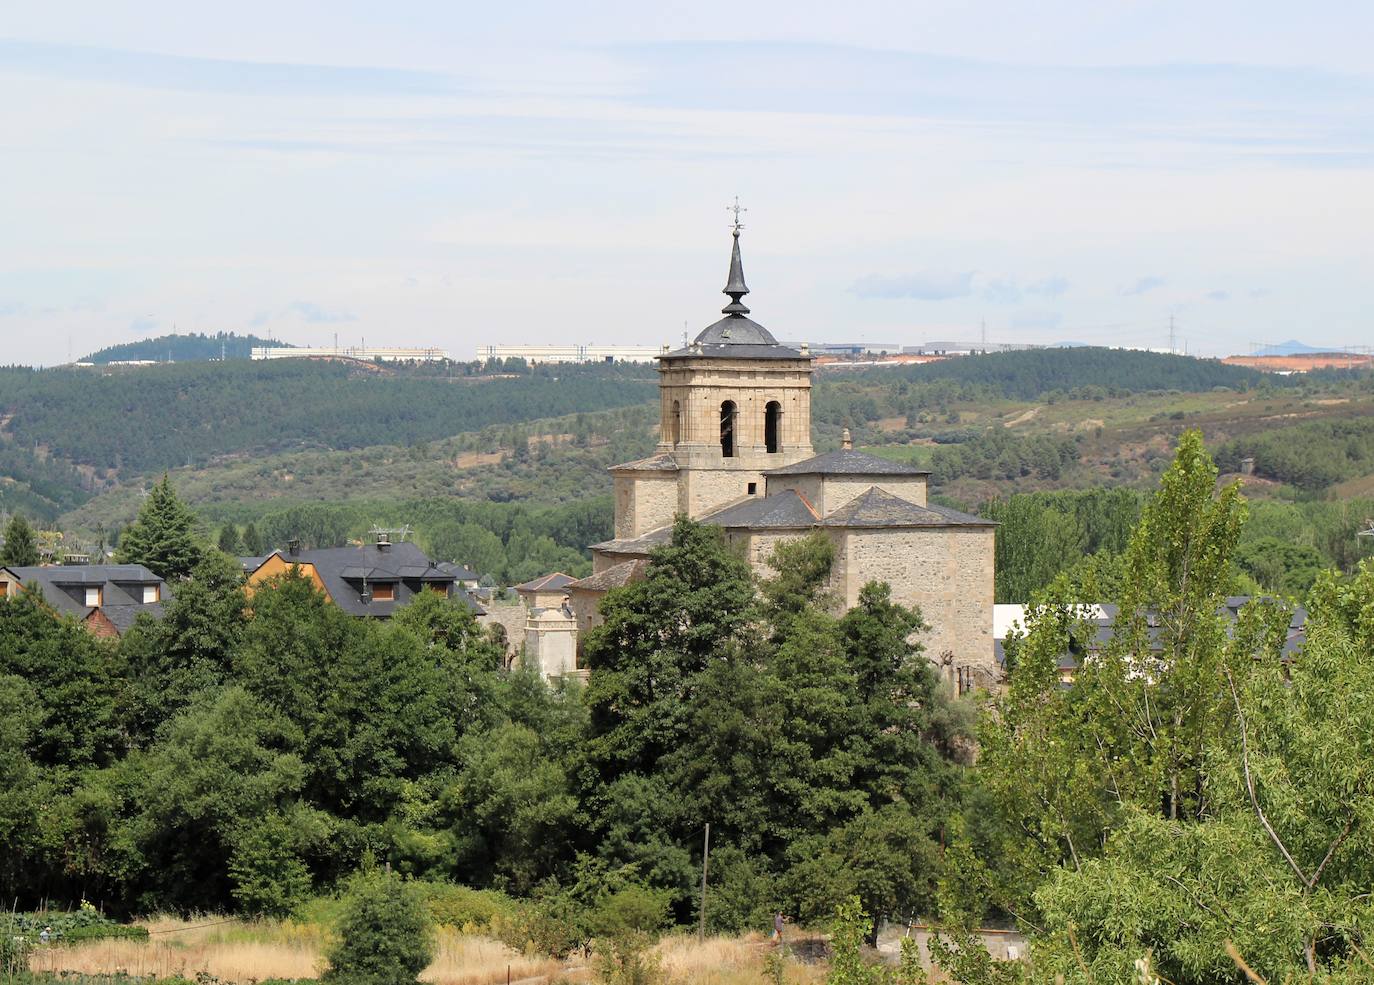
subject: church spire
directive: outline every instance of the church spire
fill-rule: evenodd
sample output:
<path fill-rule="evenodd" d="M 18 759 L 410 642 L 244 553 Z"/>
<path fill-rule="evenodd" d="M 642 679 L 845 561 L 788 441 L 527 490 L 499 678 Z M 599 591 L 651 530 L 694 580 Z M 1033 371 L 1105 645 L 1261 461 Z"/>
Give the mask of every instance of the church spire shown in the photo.
<path fill-rule="evenodd" d="M 732 254 L 727 284 L 723 290 L 731 299 L 730 303 L 721 310 L 728 315 L 747 315 L 750 310 L 741 300 L 744 295 L 750 293 L 744 279 L 739 243 L 740 233 L 743 227 L 740 221 L 740 213 L 748 210 L 739 205 L 737 197 L 734 205 L 726 208 L 734 213 L 734 220 L 732 232 L 733 240 Z"/>

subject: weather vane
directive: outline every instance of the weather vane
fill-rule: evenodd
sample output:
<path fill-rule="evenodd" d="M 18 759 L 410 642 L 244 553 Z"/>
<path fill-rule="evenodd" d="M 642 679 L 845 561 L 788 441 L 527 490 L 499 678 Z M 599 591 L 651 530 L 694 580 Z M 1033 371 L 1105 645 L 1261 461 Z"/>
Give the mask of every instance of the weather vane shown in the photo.
<path fill-rule="evenodd" d="M 740 220 L 740 213 L 748 211 L 746 207 L 742 207 L 739 202 L 737 195 L 733 205 L 727 207 L 727 211 L 732 212 L 734 217 L 733 226 L 733 231 L 737 233 L 744 228 Z"/>

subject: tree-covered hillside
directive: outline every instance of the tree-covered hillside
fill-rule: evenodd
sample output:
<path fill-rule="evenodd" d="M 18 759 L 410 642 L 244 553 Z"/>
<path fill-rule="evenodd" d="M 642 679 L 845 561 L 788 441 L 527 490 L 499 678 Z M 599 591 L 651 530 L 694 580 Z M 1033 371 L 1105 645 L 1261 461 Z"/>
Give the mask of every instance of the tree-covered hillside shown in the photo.
<path fill-rule="evenodd" d="M 120 361 L 149 360 L 183 362 L 227 359 L 248 360 L 254 347 L 290 347 L 290 343 L 230 332 L 219 332 L 212 335 L 202 333 L 169 335 L 110 346 L 86 356 L 80 361 L 101 364 Z"/>
<path fill-rule="evenodd" d="M 176 466 L 205 463 L 217 456 L 308 448 L 351 449 L 383 444 L 411 445 L 489 426 L 642 403 L 652 398 L 655 389 L 643 368 L 562 368 L 557 375 L 538 373 L 497 380 L 423 378 L 358 369 L 335 363 L 290 360 L 277 362 L 199 363 L 158 366 L 108 375 L 77 369 L 0 369 L 0 419 L 8 419 L 2 435 L 24 447 L 41 446 L 53 457 L 133 476 Z"/>
<path fill-rule="evenodd" d="M 1241 389 L 1267 379 L 1281 385 L 1284 380 L 1251 369 L 1223 364 L 1219 361 L 1145 351 L 1086 347 L 1028 350 L 953 358 L 933 363 L 870 371 L 867 375 L 876 382 L 903 380 L 919 384 L 946 380 L 964 384 L 986 384 L 994 387 L 1003 398 L 1033 399 L 1055 391 L 1069 391 L 1087 384 L 1128 392 L 1168 389 L 1202 392 L 1218 385 Z"/>

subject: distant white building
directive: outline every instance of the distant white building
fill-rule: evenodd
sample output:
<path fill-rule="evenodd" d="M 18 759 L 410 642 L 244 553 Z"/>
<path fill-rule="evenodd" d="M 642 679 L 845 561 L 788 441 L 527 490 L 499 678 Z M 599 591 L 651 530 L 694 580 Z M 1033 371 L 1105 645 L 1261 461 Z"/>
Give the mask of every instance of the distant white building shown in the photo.
<path fill-rule="evenodd" d="M 624 362 L 639 363 L 653 362 L 665 349 L 652 346 L 605 346 L 573 344 L 534 346 L 490 345 L 479 348 L 477 355 L 482 362 L 510 359 L 521 359 L 530 364 L 571 364 Z"/>
<path fill-rule="evenodd" d="M 451 358 L 447 350 L 435 348 L 339 346 L 333 347 L 282 347 L 254 347 L 251 351 L 251 359 L 258 360 L 293 358 L 343 358 L 367 361 L 446 361 Z"/>

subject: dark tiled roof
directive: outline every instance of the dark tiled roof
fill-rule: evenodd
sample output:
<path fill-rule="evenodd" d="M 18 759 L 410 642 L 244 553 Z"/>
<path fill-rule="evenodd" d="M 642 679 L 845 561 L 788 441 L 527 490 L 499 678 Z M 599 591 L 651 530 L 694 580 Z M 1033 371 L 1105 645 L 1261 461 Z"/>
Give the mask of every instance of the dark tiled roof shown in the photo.
<path fill-rule="evenodd" d="M 145 613 L 156 619 L 161 619 L 164 614 L 162 603 L 151 603 L 149 604 L 130 604 L 102 605 L 101 610 L 116 628 L 121 636 L 131 627 L 139 614 Z"/>
<path fill-rule="evenodd" d="M 647 458 L 609 467 L 611 472 L 632 471 L 672 472 L 678 471 L 679 466 L 673 456 L 667 453 L 661 453 Z"/>
<path fill-rule="evenodd" d="M 929 472 L 904 463 L 894 461 L 853 449 L 843 449 L 818 455 L 794 464 L 766 471 L 765 475 L 772 476 L 826 474 L 863 475 L 928 475 Z"/>
<path fill-rule="evenodd" d="M 601 572 L 571 583 L 568 587 L 571 590 L 581 590 L 602 592 L 621 587 L 644 578 L 649 562 L 644 559 L 635 559 L 620 563 Z"/>
<path fill-rule="evenodd" d="M 143 566 L 135 564 L 111 565 L 20 566 L 4 568 L 24 585 L 36 583 L 45 602 L 57 612 L 84 621 L 96 608 L 85 605 L 84 590 L 89 587 L 102 588 L 102 604 L 100 608 L 122 635 L 132 623 L 139 612 L 146 612 L 158 619 L 164 614 L 161 603 L 142 603 L 143 586 L 157 585 L 163 601 L 172 598 L 171 586 Z"/>
<path fill-rule="evenodd" d="M 10 567 L 6 569 L 24 582 L 37 581 L 41 584 L 64 585 L 101 585 L 111 582 L 138 584 L 160 584 L 162 580 L 141 564 L 90 565 L 75 565 Z"/>
<path fill-rule="evenodd" d="M 302 550 L 295 554 L 276 551 L 287 564 L 312 564 L 335 604 L 351 614 L 379 617 L 389 616 L 413 597 L 414 591 L 407 582 L 452 585 L 455 577 L 433 565 L 416 544 L 409 541 L 383 546 L 374 544 L 336 548 Z M 361 593 L 364 581 L 396 584 L 394 601 L 362 600 Z"/>
<path fill-rule="evenodd" d="M 1101 617 L 1090 620 L 1091 636 L 1085 642 L 1088 651 L 1097 651 L 1109 646 L 1115 635 L 1115 622 L 1119 615 L 1119 607 L 1114 604 L 1103 604 Z M 1307 613 L 1303 606 L 1293 606 L 1290 611 L 1290 619 L 1280 651 L 1282 660 L 1290 660 L 1297 656 L 1306 641 L 1305 626 Z M 1233 631 L 1241 609 L 1254 599 L 1247 596 L 1227 598 L 1217 612 L 1228 619 L 1228 633 Z M 1154 613 L 1146 613 L 1147 626 L 1145 631 L 1147 644 L 1152 652 L 1157 653 L 1163 650 L 1163 631 Z M 1082 647 L 1074 645 L 1069 653 L 1061 654 L 1059 661 L 1059 669 L 1075 669 L 1078 665 L 1077 654 L 1082 653 Z M 995 652 L 1000 663 L 1004 662 L 1004 655 L 999 647 Z M 1266 597 L 1258 600 L 1264 602 L 1281 601 Z"/>
<path fill-rule="evenodd" d="M 600 550 L 605 553 L 624 554 L 647 554 L 654 548 L 671 542 L 672 525 L 666 525 L 635 538 L 616 539 L 591 545 L 590 549 Z"/>
<path fill-rule="evenodd" d="M 475 572 L 461 564 L 449 562 L 440 562 L 435 564 L 435 568 L 444 573 L 451 575 L 458 581 L 478 581 L 480 576 Z"/>
<path fill-rule="evenodd" d="M 824 519 L 822 525 L 834 527 L 903 527 L 996 526 L 994 522 L 944 507 L 933 505 L 922 507 L 874 486 Z"/>
<path fill-rule="evenodd" d="M 564 588 L 576 580 L 562 572 L 555 572 L 514 587 L 516 591 L 538 592 L 549 591 L 554 591 Z"/>
<path fill-rule="evenodd" d="M 724 527 L 777 528 L 808 528 L 817 524 L 819 516 L 803 497 L 791 489 L 763 497 L 753 497 L 702 517 L 702 522 Z"/>

